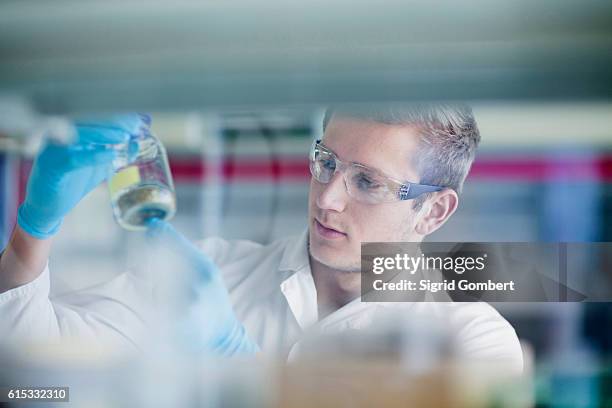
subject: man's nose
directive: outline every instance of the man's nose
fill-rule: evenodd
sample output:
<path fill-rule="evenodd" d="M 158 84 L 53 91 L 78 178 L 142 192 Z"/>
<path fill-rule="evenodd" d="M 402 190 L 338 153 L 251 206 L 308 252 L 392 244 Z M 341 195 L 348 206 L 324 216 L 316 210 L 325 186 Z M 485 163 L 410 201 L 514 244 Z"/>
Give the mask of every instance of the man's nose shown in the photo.
<path fill-rule="evenodd" d="M 328 184 L 321 184 L 322 189 L 319 194 L 316 201 L 317 206 L 321 209 L 341 212 L 344 210 L 349 199 L 342 173 L 340 172 L 336 172 Z"/>

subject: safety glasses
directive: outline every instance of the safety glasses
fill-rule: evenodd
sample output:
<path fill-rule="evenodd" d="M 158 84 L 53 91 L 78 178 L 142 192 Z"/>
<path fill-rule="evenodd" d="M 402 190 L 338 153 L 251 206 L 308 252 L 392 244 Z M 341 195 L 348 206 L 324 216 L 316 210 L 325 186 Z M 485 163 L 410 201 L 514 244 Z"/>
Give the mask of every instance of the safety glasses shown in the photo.
<path fill-rule="evenodd" d="M 349 196 L 362 203 L 369 204 L 375 204 L 414 199 L 424 193 L 439 191 L 444 187 L 419 184 L 417 183 L 403 182 L 387 176 L 374 169 L 355 163 L 347 163 L 340 160 L 330 149 L 323 145 L 321 141 L 317 140 L 313 143 L 310 153 L 310 171 L 315 180 L 323 184 L 329 183 L 338 171 L 342 173 L 345 185 Z"/>

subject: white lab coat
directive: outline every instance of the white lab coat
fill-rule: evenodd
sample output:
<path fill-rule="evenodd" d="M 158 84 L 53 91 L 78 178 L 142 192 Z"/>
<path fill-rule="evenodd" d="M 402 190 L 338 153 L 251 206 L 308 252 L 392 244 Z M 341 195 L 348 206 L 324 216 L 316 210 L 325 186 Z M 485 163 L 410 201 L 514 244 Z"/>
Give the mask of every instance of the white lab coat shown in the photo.
<path fill-rule="evenodd" d="M 522 351 L 514 329 L 496 310 L 486 303 L 440 303 L 426 302 L 404 303 L 366 303 L 357 299 L 319 321 L 316 290 L 311 273 L 307 248 L 308 230 L 300 235 L 265 245 L 249 241 L 227 241 L 215 237 L 201 242 L 201 249 L 212 258 L 221 270 L 238 318 L 243 322 L 248 333 L 259 345 L 263 352 L 285 357 L 292 356 L 299 347 L 300 340 L 308 330 L 332 333 L 348 329 L 361 329 L 367 327 L 389 311 L 400 311 L 406 316 L 441 322 L 454 334 L 455 348 L 460 357 L 504 362 L 515 371 L 523 370 Z M 139 343 L 147 336 L 146 316 L 151 307 L 154 284 L 134 273 L 126 272 L 105 284 L 58 297 L 49 297 L 49 272 L 47 268 L 43 274 L 30 283 L 0 294 L 0 332 L 14 338 L 57 340 L 73 336 L 83 339 L 138 347 Z"/>

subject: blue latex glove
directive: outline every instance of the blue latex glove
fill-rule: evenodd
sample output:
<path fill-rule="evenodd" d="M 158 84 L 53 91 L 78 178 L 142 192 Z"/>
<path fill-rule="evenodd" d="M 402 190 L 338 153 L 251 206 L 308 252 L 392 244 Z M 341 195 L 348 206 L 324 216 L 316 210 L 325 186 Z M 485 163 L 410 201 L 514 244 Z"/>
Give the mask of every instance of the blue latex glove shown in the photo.
<path fill-rule="evenodd" d="M 138 132 L 143 123 L 142 117 L 137 114 L 112 117 L 108 120 L 76 122 L 77 137 L 75 143 L 66 146 L 48 140 L 35 160 L 28 182 L 25 199 L 18 211 L 18 224 L 29 234 L 40 239 L 47 239 L 59 230 L 64 216 L 88 193 L 112 174 L 112 162 L 117 153 L 115 147 L 119 144 L 127 142 L 130 135 Z"/>
<path fill-rule="evenodd" d="M 197 352 L 212 352 L 227 356 L 240 354 L 245 355 L 258 353 L 259 349 L 257 345 L 250 340 L 242 324 L 235 316 L 228 292 L 223 282 L 220 272 L 214 263 L 200 250 L 179 233 L 168 223 L 154 218 L 149 224 L 148 234 L 160 247 L 161 251 L 176 259 L 176 262 L 172 262 L 177 279 L 182 279 L 178 273 L 194 277 L 190 281 L 189 301 L 184 302 L 184 308 L 180 311 L 177 329 L 180 340 L 187 348 Z M 188 271 L 178 269 L 188 267 Z"/>

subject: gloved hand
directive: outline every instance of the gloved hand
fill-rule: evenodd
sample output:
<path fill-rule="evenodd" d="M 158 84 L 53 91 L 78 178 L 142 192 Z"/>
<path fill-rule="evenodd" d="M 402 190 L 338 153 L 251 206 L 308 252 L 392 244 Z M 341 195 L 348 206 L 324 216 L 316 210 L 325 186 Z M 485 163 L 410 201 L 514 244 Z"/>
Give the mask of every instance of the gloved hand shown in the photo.
<path fill-rule="evenodd" d="M 48 238 L 58 231 L 64 217 L 89 192 L 112 174 L 112 162 L 117 153 L 114 147 L 118 144 L 127 142 L 131 133 L 135 134 L 144 123 L 140 114 L 117 116 L 104 121 L 76 122 L 77 137 L 75 143 L 68 145 L 63 145 L 50 141 L 45 144 L 35 161 L 28 181 L 25 199 L 18 211 L 18 223 L 28 234 L 40 239 Z"/>
<path fill-rule="evenodd" d="M 190 276 L 189 285 L 189 299 L 183 302 L 183 307 L 178 314 L 178 320 L 176 328 L 181 343 L 192 351 L 201 352 L 212 352 L 227 356 L 239 354 L 256 354 L 259 350 L 258 346 L 250 340 L 242 324 L 237 318 L 234 313 L 228 292 L 223 282 L 220 272 L 214 263 L 200 250 L 179 233 L 168 223 L 155 218 L 148 225 L 148 236 L 158 243 L 157 252 L 164 252 L 166 272 L 173 274 L 171 279 L 180 279 L 185 280 L 185 276 Z M 169 253 L 172 260 L 167 259 Z"/>

